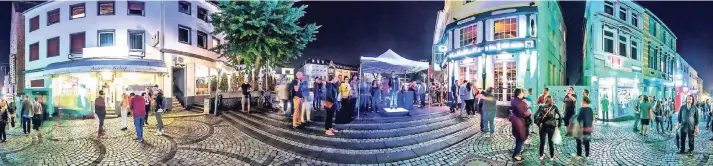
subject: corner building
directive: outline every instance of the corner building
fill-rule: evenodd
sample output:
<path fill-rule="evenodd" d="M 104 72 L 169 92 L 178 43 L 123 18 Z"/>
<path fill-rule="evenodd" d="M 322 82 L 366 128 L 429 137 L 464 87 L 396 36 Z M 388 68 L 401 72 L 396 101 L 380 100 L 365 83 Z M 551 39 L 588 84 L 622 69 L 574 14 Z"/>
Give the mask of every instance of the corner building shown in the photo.
<path fill-rule="evenodd" d="M 494 92 L 498 106 L 509 106 L 511 98 L 515 88 L 532 88 L 535 94 L 540 94 L 543 88 L 553 85 L 563 85 L 566 62 L 565 42 L 566 30 L 558 3 L 553 1 L 514 2 L 510 1 L 446 1 L 444 10 L 439 12 L 435 35 L 433 57 L 435 71 L 444 71 L 444 78 L 435 78 L 441 82 L 445 82 L 450 87 L 455 80 L 461 81 L 466 80 L 483 89 L 491 87 L 495 88 Z"/>
<path fill-rule="evenodd" d="M 117 110 L 123 93 L 142 93 L 145 88 L 157 86 L 163 90 L 168 103 L 177 100 L 185 107 L 197 102 L 208 96 L 208 77 L 217 76 L 219 71 L 230 71 L 235 70 L 225 66 L 216 52 L 208 50 L 222 41 L 221 35 L 212 35 L 213 28 L 208 20 L 210 14 L 219 12 L 218 6 L 204 1 L 48 1 L 24 11 L 25 25 L 25 93 L 42 97 L 48 106 L 55 106 L 75 116 L 91 114 L 91 103 L 102 89 L 106 94 L 108 110 Z M 48 112 L 53 113 L 55 107 L 49 107 Z"/>
<path fill-rule="evenodd" d="M 584 85 L 592 87 L 592 96 L 594 103 L 599 103 L 600 98 L 607 97 L 610 101 L 610 118 L 616 118 L 629 115 L 633 112 L 634 103 L 640 95 L 654 96 L 658 99 L 669 98 L 677 99 L 676 87 L 685 86 L 680 83 L 676 84 L 675 79 L 676 73 L 680 66 L 679 60 L 683 60 L 676 51 L 676 37 L 666 25 L 651 12 L 633 1 L 587 1 L 585 9 L 585 26 L 583 70 L 584 74 Z"/>

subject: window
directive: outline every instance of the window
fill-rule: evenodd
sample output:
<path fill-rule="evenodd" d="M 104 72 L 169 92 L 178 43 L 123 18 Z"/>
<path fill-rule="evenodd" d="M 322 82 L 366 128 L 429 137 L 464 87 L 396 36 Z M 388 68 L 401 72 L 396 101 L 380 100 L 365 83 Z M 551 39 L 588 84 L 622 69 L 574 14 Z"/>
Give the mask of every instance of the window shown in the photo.
<path fill-rule="evenodd" d="M 144 2 L 133 1 L 129 1 L 127 6 L 128 10 L 128 15 L 139 15 L 144 16 L 145 12 L 144 11 Z"/>
<path fill-rule="evenodd" d="M 34 31 L 38 29 L 39 29 L 39 16 L 36 16 L 30 19 L 30 32 Z"/>
<path fill-rule="evenodd" d="M 197 17 L 202 20 L 207 22 L 208 21 L 208 17 L 207 10 L 201 7 L 197 7 Z"/>
<path fill-rule="evenodd" d="M 191 15 L 191 6 L 190 2 L 184 1 L 179 1 L 179 12 L 184 13 L 190 15 Z"/>
<path fill-rule="evenodd" d="M 471 25 L 460 29 L 460 45 L 461 47 L 464 46 L 472 45 L 477 43 L 477 33 L 478 29 L 477 24 L 473 24 Z"/>
<path fill-rule="evenodd" d="M 85 3 L 79 3 L 81 4 L 77 4 L 70 6 L 70 11 L 71 13 L 70 20 L 73 19 L 83 18 L 86 16 L 85 11 Z"/>
<path fill-rule="evenodd" d="M 52 57 L 59 56 L 59 48 L 60 50 L 59 41 L 59 37 L 55 37 L 47 40 L 47 57 Z"/>
<path fill-rule="evenodd" d="M 625 36 L 621 36 L 620 34 L 619 39 L 619 55 L 626 57 L 627 57 L 627 38 Z"/>
<path fill-rule="evenodd" d="M 605 5 L 604 11 L 606 12 L 604 13 L 614 16 L 614 3 L 609 1 L 604 1 Z"/>
<path fill-rule="evenodd" d="M 208 41 L 207 35 L 206 33 L 199 31 L 197 31 L 197 46 L 201 48 L 208 48 L 207 45 L 207 39 Z"/>
<path fill-rule="evenodd" d="M 507 19 L 502 19 L 494 21 L 494 38 L 495 40 L 502 39 L 516 38 L 517 36 L 517 18 L 505 18 Z"/>
<path fill-rule="evenodd" d="M 144 48 L 144 31 L 134 31 L 130 30 L 129 33 L 128 38 L 129 36 L 129 49 L 132 50 L 143 50 Z"/>
<path fill-rule="evenodd" d="M 632 12 L 632 18 L 631 16 L 632 20 L 631 18 L 631 24 L 636 27 L 638 27 L 638 14 L 633 14 Z"/>
<path fill-rule="evenodd" d="M 33 44 L 31 44 L 30 47 L 29 61 L 31 61 L 38 60 L 39 58 L 39 42 Z"/>
<path fill-rule="evenodd" d="M 212 48 L 216 48 L 217 47 L 221 45 L 219 44 L 221 44 L 219 39 L 214 37 L 212 39 Z M 218 52 L 218 50 L 213 50 L 216 52 Z"/>
<path fill-rule="evenodd" d="M 613 50 L 614 45 L 613 40 L 614 42 L 614 36 L 613 32 L 605 30 L 604 33 L 604 48 L 603 48 L 605 52 L 609 53 L 614 54 L 614 48 Z"/>
<path fill-rule="evenodd" d="M 631 42 L 631 51 L 630 49 L 631 58 L 635 60 L 638 60 L 638 42 L 637 42 L 633 40 Z"/>
<path fill-rule="evenodd" d="M 115 6 L 115 2 L 111 1 L 108 1 L 104 2 L 98 2 L 98 15 L 114 15 L 115 13 L 115 9 L 114 11 Z"/>
<path fill-rule="evenodd" d="M 53 24 L 61 22 L 60 21 L 60 10 L 59 8 L 48 12 L 47 15 L 47 24 L 48 26 Z"/>
<path fill-rule="evenodd" d="M 622 7 L 623 8 L 620 8 L 619 14 L 619 18 L 622 20 L 626 21 L 627 19 L 627 9 Z"/>
<path fill-rule="evenodd" d="M 70 47 L 70 53 L 77 54 L 81 54 L 83 51 L 83 47 L 84 49 L 86 44 L 85 41 L 85 34 L 84 32 L 80 32 L 80 33 L 71 34 L 70 37 L 70 42 L 71 40 Z"/>
<path fill-rule="evenodd" d="M 190 38 L 191 34 L 191 29 L 187 27 L 179 25 L 179 42 L 187 44 L 191 44 Z"/>
<path fill-rule="evenodd" d="M 114 30 L 100 30 L 98 33 L 99 40 L 97 41 L 99 42 L 98 45 L 99 47 L 114 46 L 114 38 L 115 34 Z"/>

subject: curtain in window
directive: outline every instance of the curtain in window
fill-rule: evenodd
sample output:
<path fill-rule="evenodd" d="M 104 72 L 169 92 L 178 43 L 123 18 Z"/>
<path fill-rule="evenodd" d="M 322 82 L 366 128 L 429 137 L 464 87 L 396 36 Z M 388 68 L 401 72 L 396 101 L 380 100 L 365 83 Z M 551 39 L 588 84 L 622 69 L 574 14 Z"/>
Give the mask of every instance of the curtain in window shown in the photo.
<path fill-rule="evenodd" d="M 130 49 L 143 49 L 143 34 L 141 33 L 131 33 L 129 37 L 129 43 Z"/>
<path fill-rule="evenodd" d="M 128 5 L 128 9 L 133 10 L 144 10 L 144 3 L 140 2 L 129 2 Z"/>
<path fill-rule="evenodd" d="M 114 41 L 113 37 L 114 37 L 113 33 L 100 33 L 100 37 L 99 35 L 100 41 L 100 46 L 112 46 L 114 45 Z"/>

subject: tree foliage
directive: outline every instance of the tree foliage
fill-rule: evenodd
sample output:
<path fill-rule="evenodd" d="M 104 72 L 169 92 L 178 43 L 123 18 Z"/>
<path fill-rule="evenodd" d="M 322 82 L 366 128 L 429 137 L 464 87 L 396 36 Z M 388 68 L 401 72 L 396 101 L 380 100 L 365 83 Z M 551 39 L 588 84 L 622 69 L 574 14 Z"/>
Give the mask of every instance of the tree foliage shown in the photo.
<path fill-rule="evenodd" d="M 239 78 L 241 75 L 237 73 L 236 73 L 232 75 L 230 80 L 230 84 L 233 91 L 236 91 L 239 87 L 241 85 L 239 81 Z M 241 73 L 243 72 L 238 72 Z"/>
<path fill-rule="evenodd" d="M 218 5 L 222 12 L 211 15 L 212 23 L 215 28 L 214 34 L 223 34 L 225 42 L 214 49 L 224 52 L 220 56 L 230 60 L 230 64 L 239 65 L 241 60 L 245 65 L 245 69 L 250 72 L 254 68 L 260 69 L 261 66 L 272 67 L 301 56 L 301 51 L 306 47 L 307 43 L 314 41 L 318 32 L 319 26 L 315 24 L 300 25 L 299 19 L 304 16 L 307 5 L 302 5 L 295 8 L 295 1 L 259 1 L 253 0 L 249 1 L 220 1 Z"/>
<path fill-rule="evenodd" d="M 210 79 L 210 88 L 211 92 L 215 92 L 217 89 L 217 77 L 215 76 L 211 76 Z"/>
<path fill-rule="evenodd" d="M 228 79 L 226 74 L 225 73 L 221 73 L 223 74 L 221 75 L 219 84 L 218 88 L 222 91 L 227 91 L 228 89 Z"/>

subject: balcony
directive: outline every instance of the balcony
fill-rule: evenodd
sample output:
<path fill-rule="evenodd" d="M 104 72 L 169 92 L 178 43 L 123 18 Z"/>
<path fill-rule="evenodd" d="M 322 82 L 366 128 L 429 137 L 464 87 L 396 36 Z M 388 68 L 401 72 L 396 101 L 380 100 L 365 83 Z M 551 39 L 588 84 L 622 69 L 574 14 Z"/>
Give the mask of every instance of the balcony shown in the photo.
<path fill-rule="evenodd" d="M 103 47 L 93 47 L 83 48 L 82 53 L 71 53 L 67 56 L 71 60 L 86 59 L 142 59 L 145 57 L 145 50 L 139 49 L 131 49 L 127 46 L 107 46 Z"/>

